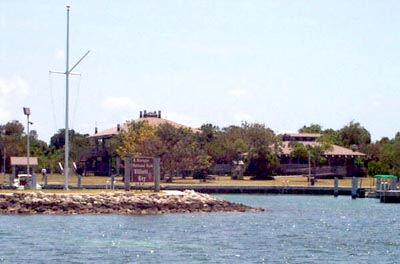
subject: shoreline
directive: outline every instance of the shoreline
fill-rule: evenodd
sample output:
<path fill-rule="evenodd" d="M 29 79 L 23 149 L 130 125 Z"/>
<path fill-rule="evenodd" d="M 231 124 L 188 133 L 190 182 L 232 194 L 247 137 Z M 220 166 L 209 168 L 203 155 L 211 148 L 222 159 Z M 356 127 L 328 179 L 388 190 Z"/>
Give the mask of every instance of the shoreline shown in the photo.
<path fill-rule="evenodd" d="M 328 186 L 266 186 L 224 185 L 217 186 L 211 185 L 200 185 L 202 184 L 195 185 L 171 184 L 169 185 L 161 185 L 161 190 L 164 191 L 175 190 L 179 191 L 192 190 L 196 192 L 207 194 L 279 194 L 302 195 L 334 195 L 334 187 Z M 84 192 L 84 190 L 101 191 L 123 191 L 125 186 L 116 185 L 114 190 L 108 189 L 106 185 L 89 185 L 85 184 L 80 187 L 73 185 L 69 185 L 70 190 L 73 190 L 77 192 Z M 64 185 L 58 184 L 51 184 L 46 186 L 41 190 L 46 191 L 60 191 L 64 190 Z M 357 193 L 360 198 L 364 197 L 366 193 L 373 192 L 376 188 L 362 187 L 357 187 Z M 130 191 L 152 191 L 154 187 L 147 185 L 143 186 L 131 186 Z M 351 196 L 351 187 L 338 187 L 338 195 Z M 16 189 L 6 188 L 2 190 L 12 191 Z"/>
<path fill-rule="evenodd" d="M 231 202 L 205 194 L 198 193 L 191 190 L 187 190 L 182 192 L 178 191 L 166 193 L 150 193 L 138 194 L 114 192 L 110 193 L 87 194 L 83 193 L 54 194 L 39 192 L 30 192 L 0 193 L 0 214 L 112 214 L 135 215 L 151 215 L 171 213 L 189 213 L 212 212 L 255 212 L 266 211 L 262 208 L 256 208 L 241 204 Z"/>

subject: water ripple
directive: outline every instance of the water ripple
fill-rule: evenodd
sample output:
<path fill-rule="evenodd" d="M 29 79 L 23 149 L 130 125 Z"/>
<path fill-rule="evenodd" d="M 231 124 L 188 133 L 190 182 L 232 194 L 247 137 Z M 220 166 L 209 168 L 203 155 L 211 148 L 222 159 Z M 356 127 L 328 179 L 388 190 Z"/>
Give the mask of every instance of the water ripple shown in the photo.
<path fill-rule="evenodd" d="M 174 214 L 168 215 L 146 216 L 94 215 L 64 215 L 60 216 L 48 215 L 19 216 L 5 215 L 0 216 L 0 263 L 47 263 L 51 262 L 72 263 L 244 263 L 350 263 L 354 262 L 379 263 L 396 263 L 400 256 L 400 224 L 398 220 L 400 216 L 399 205 L 383 205 L 375 200 L 367 199 L 358 199 L 354 202 L 348 197 L 302 196 L 224 195 L 223 198 L 255 206 L 267 208 L 267 212 L 257 213 Z"/>

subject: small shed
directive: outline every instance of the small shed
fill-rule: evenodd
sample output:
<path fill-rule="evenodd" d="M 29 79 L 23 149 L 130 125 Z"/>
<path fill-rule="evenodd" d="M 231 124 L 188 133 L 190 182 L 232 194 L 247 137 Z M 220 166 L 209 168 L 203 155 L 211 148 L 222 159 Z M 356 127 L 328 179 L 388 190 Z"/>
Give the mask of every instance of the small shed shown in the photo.
<path fill-rule="evenodd" d="M 27 157 L 10 157 L 10 165 L 13 166 L 26 166 L 28 165 L 27 162 L 28 161 Z M 30 157 L 29 160 L 29 165 L 31 166 L 37 166 L 38 164 L 38 158 L 36 157 Z"/>
<path fill-rule="evenodd" d="M 27 157 L 10 157 L 10 164 L 12 167 L 12 173 L 10 176 L 10 186 L 14 183 L 14 179 L 15 179 L 18 173 L 17 169 L 18 171 L 21 167 L 21 170 L 25 170 L 27 165 L 28 161 Z M 36 157 L 29 157 L 29 166 L 33 167 L 38 165 L 38 158 Z M 28 174 L 30 173 L 27 173 L 27 177 L 29 177 Z"/>
<path fill-rule="evenodd" d="M 27 157 L 10 157 L 10 164 L 12 167 L 12 175 L 13 179 L 15 177 L 17 172 L 16 169 L 21 169 L 19 168 L 20 166 L 22 170 L 24 170 L 28 164 L 27 165 L 28 160 Z M 31 166 L 33 167 L 38 165 L 38 158 L 36 157 L 30 157 L 29 160 L 29 166 Z"/>

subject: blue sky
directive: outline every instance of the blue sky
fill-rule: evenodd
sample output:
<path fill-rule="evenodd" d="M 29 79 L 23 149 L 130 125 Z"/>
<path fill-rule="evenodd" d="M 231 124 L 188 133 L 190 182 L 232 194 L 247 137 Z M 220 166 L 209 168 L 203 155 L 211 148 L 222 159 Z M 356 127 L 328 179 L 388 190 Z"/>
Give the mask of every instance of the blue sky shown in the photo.
<path fill-rule="evenodd" d="M 92 133 L 96 124 L 102 130 L 131 119 L 137 119 L 140 110 L 161 110 L 165 118 L 196 127 L 204 123 L 212 123 L 221 127 L 246 121 L 264 123 L 278 133 L 293 132 L 305 124 L 318 123 L 324 127 L 338 129 L 352 120 L 358 121 L 371 132 L 373 140 L 385 136 L 392 137 L 399 130 L 400 66 L 400 1 L 299 1 L 270 0 L 254 1 L 219 0 L 201 1 L 15 1 L 0 0 L 0 123 L 15 119 L 26 123 L 21 107 L 30 106 L 32 110 L 33 129 L 37 130 L 41 139 L 48 141 L 57 129 L 64 126 L 65 81 L 62 75 L 49 75 L 48 70 L 65 70 L 66 3 L 71 5 L 71 24 L 70 60 L 72 64 L 90 48 L 91 53 L 76 69 L 83 77 L 71 77 L 70 126 L 81 133 Z"/>

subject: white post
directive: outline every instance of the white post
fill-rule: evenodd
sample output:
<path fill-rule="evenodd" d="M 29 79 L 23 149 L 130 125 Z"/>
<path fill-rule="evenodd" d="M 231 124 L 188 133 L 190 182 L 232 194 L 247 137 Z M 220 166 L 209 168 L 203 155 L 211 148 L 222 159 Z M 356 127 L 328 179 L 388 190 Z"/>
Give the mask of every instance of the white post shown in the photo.
<path fill-rule="evenodd" d="M 65 120 L 65 151 L 64 172 L 64 176 L 65 180 L 64 189 L 68 191 L 68 185 L 69 167 L 69 163 L 68 165 L 69 159 L 69 120 L 68 122 L 69 117 L 68 115 L 69 109 L 69 10 L 70 6 L 67 6 L 67 30 L 66 51 L 66 72 L 65 70 L 66 78 L 66 99 Z"/>
<path fill-rule="evenodd" d="M 311 164 L 310 157 L 310 153 L 308 150 L 308 186 L 310 186 L 311 172 Z"/>
<path fill-rule="evenodd" d="M 48 178 L 47 174 L 44 174 L 43 176 L 44 186 L 46 187 L 48 184 Z"/>
<path fill-rule="evenodd" d="M 160 190 L 160 158 L 156 157 L 158 158 L 154 158 L 153 170 L 154 180 L 154 190 L 155 192 L 159 192 Z"/>
<path fill-rule="evenodd" d="M 14 182 L 15 177 L 16 175 L 15 176 L 16 172 L 15 166 L 16 165 L 12 166 L 12 172 L 10 176 L 10 187 L 12 187 Z"/>
<path fill-rule="evenodd" d="M 124 167 L 125 165 L 124 180 L 124 187 L 125 191 L 129 191 L 130 189 L 130 185 L 131 167 L 131 162 L 132 158 L 130 157 L 125 157 L 125 162 Z"/>
<path fill-rule="evenodd" d="M 77 186 L 79 189 L 83 187 L 82 186 L 81 180 L 82 176 L 83 175 L 77 174 L 78 179 L 77 184 Z"/>

